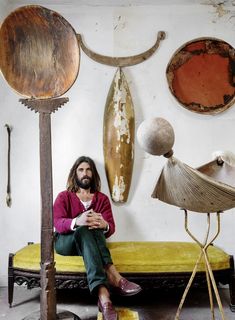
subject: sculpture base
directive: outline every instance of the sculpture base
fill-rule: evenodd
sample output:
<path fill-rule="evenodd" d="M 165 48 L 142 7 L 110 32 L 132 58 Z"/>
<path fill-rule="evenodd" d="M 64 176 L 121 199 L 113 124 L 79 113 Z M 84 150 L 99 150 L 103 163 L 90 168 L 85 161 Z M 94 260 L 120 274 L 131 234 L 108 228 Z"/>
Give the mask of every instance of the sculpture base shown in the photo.
<path fill-rule="evenodd" d="M 57 312 L 57 316 L 56 319 L 59 320 L 81 320 L 78 316 L 73 313 L 69 311 L 64 310 L 60 310 Z M 36 311 L 22 319 L 23 320 L 40 320 L 40 311 Z"/>

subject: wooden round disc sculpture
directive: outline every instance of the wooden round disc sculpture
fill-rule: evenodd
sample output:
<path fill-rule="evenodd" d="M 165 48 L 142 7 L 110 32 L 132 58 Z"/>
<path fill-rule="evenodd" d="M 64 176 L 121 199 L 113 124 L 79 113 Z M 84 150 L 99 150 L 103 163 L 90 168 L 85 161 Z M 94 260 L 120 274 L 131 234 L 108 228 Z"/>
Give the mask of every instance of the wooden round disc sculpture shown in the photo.
<path fill-rule="evenodd" d="M 232 173 L 235 177 L 235 168 L 227 164 L 219 165 L 216 161 L 208 163 L 198 169 L 194 169 L 183 163 L 173 156 L 171 150 L 174 140 L 173 135 L 174 133 L 171 125 L 165 120 L 160 118 L 156 118 L 152 120 L 145 120 L 139 127 L 137 131 L 137 138 L 139 143 L 146 152 L 155 155 L 164 155 L 169 158 L 161 173 L 153 192 L 152 197 L 167 203 L 187 210 L 204 213 L 224 211 L 235 207 L 235 181 L 233 185 L 227 184 Z M 163 147 L 165 144 L 166 148 Z"/>
<path fill-rule="evenodd" d="M 54 11 L 35 5 L 30 5 L 19 8 L 11 13 L 4 21 L 0 30 L 0 67 L 3 75 L 10 86 L 18 93 L 27 98 L 33 98 L 44 99 L 61 96 L 72 86 L 77 77 L 79 67 L 80 55 L 79 48 L 75 32 L 71 26 L 64 18 Z"/>
<path fill-rule="evenodd" d="M 204 114 L 215 114 L 223 111 L 229 108 L 235 102 L 235 83 L 234 79 L 235 51 L 233 47 L 227 43 L 221 40 L 213 38 L 201 38 L 188 42 L 176 51 L 170 61 L 167 67 L 166 73 L 169 87 L 171 92 L 181 105 L 191 111 Z"/>

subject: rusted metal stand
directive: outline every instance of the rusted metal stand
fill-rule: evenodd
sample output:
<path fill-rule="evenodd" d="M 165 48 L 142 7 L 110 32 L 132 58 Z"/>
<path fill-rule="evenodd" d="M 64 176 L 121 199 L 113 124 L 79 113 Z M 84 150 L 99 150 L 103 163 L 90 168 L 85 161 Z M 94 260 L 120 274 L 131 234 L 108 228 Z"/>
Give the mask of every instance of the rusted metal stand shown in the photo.
<path fill-rule="evenodd" d="M 202 258 L 204 259 L 205 268 L 208 290 L 210 303 L 211 313 L 211 319 L 215 320 L 212 290 L 213 289 L 219 308 L 222 320 L 226 320 L 224 313 L 221 301 L 213 274 L 209 261 L 207 250 L 212 243 L 218 236 L 220 232 L 220 212 L 217 212 L 217 230 L 213 238 L 209 241 L 210 229 L 210 213 L 207 213 L 207 230 L 203 244 L 192 234 L 188 228 L 188 215 L 187 210 L 183 210 L 185 211 L 185 230 L 190 236 L 200 247 L 201 251 L 197 260 L 191 276 L 183 294 L 174 320 L 179 320 L 180 313 L 184 303 L 185 299 L 190 288 L 197 271 L 197 269 Z"/>
<path fill-rule="evenodd" d="M 55 99 L 46 99 L 42 100 L 38 99 L 19 99 L 22 103 L 32 110 L 39 113 L 40 148 L 40 175 L 41 197 L 41 263 L 40 282 L 41 286 L 40 301 L 40 312 L 36 312 L 24 318 L 24 320 L 45 320 L 68 319 L 80 320 L 80 318 L 74 314 L 67 311 L 56 313 L 55 275 L 54 249 L 53 226 L 53 198 L 52 175 L 51 137 L 51 113 L 56 111 L 60 107 L 68 101 L 68 98 L 57 98 Z"/>

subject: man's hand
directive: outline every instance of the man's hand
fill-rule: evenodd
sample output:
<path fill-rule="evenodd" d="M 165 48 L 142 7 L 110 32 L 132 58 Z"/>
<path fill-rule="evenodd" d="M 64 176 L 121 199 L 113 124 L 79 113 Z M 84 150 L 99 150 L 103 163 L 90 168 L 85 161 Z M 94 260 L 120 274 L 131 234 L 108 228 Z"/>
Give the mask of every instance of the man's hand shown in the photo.
<path fill-rule="evenodd" d="M 101 214 L 96 212 L 92 210 L 91 209 L 87 215 L 87 221 L 89 229 L 106 229 L 108 225 L 108 223 L 104 220 L 102 215 Z"/>
<path fill-rule="evenodd" d="M 85 212 L 76 218 L 76 226 L 81 226 L 85 225 L 89 227 L 89 229 L 107 229 L 108 225 L 108 223 L 104 220 L 102 215 L 99 213 L 97 213 L 91 209 Z"/>
<path fill-rule="evenodd" d="M 83 226 L 87 225 L 87 218 L 88 212 L 85 212 L 81 214 L 76 218 L 75 226 Z"/>

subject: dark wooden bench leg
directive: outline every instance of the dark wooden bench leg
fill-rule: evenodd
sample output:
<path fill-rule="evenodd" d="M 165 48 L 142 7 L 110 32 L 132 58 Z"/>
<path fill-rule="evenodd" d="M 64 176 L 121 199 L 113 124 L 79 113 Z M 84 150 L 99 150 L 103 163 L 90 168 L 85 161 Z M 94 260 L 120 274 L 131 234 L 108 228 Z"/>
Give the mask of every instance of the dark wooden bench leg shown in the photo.
<path fill-rule="evenodd" d="M 9 255 L 8 266 L 8 300 L 9 306 L 11 309 L 13 300 L 14 286 L 14 277 L 13 260 L 14 254 L 10 253 Z"/>
<path fill-rule="evenodd" d="M 235 275 L 234 264 L 234 260 L 233 256 L 230 256 L 230 263 L 231 271 L 229 283 L 230 299 L 230 308 L 232 312 L 235 312 Z"/>

